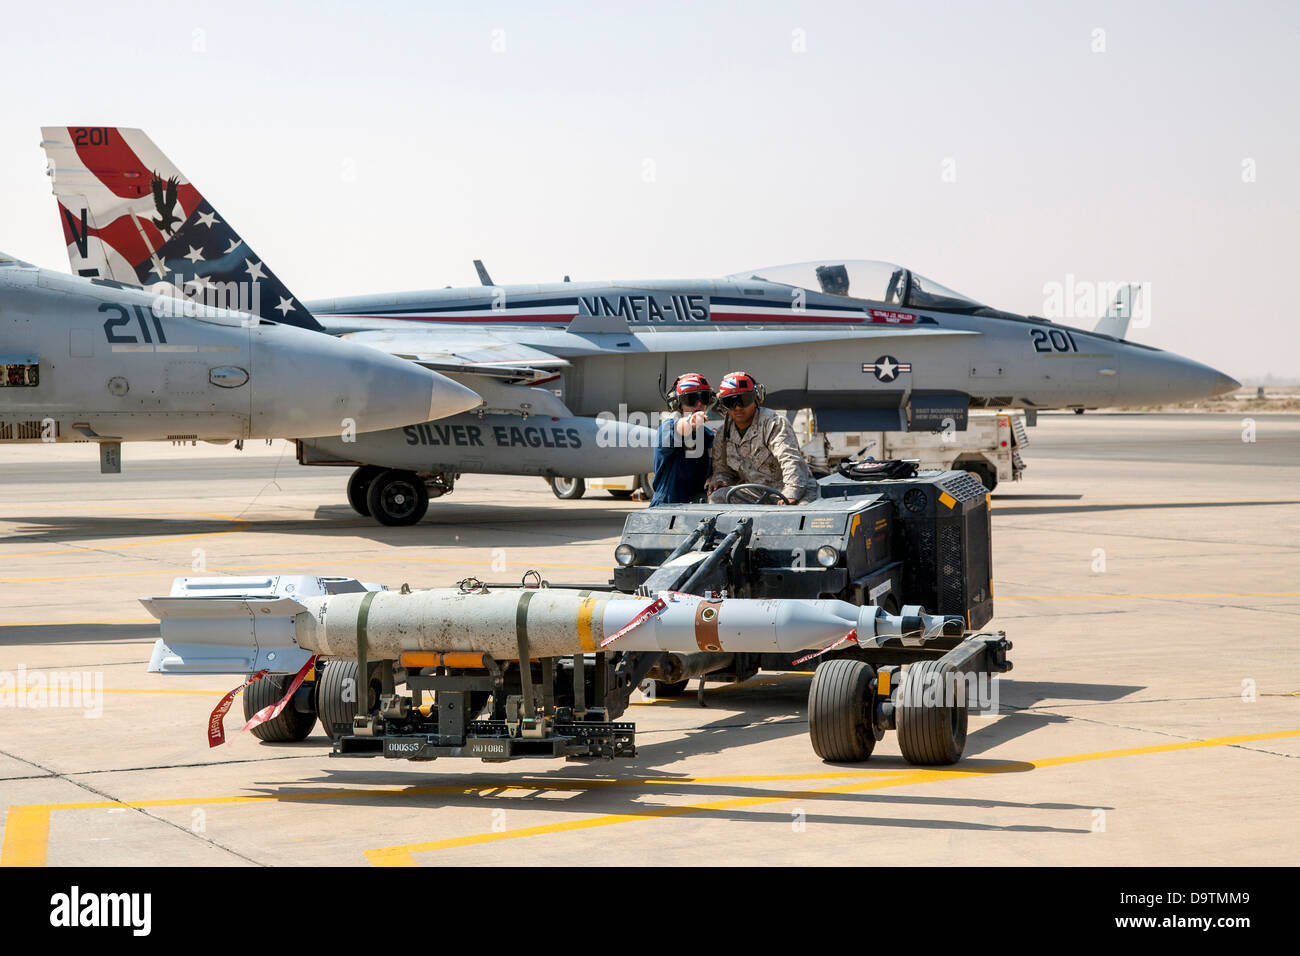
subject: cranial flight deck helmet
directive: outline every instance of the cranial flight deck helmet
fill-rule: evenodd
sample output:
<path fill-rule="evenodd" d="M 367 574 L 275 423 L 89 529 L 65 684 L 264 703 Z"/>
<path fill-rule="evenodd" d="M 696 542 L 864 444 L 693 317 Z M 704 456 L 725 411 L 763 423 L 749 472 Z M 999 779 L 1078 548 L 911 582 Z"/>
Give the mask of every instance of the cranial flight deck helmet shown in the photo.
<path fill-rule="evenodd" d="M 723 376 L 718 392 L 718 403 L 724 407 L 729 407 L 728 399 L 733 399 L 730 405 L 755 403 L 761 405 L 765 397 L 765 387 L 758 383 L 751 374 L 743 371 L 735 371 Z M 746 401 L 747 396 L 751 401 Z"/>
<path fill-rule="evenodd" d="M 684 396 L 693 394 L 699 396 L 702 407 L 707 407 L 713 402 L 713 391 L 711 385 L 700 373 L 688 372 L 680 375 L 675 379 L 665 397 L 669 408 L 674 411 L 678 411 L 681 406 L 681 401 Z"/>

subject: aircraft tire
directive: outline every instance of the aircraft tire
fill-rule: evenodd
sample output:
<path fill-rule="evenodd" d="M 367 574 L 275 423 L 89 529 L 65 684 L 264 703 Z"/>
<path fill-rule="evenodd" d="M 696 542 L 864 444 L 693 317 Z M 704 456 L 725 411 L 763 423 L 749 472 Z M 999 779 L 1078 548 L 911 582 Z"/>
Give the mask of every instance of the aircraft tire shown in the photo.
<path fill-rule="evenodd" d="M 315 722 L 315 715 L 298 712 L 291 700 L 275 718 L 252 728 L 250 732 L 260 740 L 276 743 L 301 741 L 309 735 Z M 293 679 L 292 675 L 268 675 L 248 685 L 243 694 L 243 709 L 245 720 L 252 718 L 258 711 L 279 701 L 284 695 Z"/>
<path fill-rule="evenodd" d="M 578 478 L 553 477 L 547 480 L 554 495 L 560 499 L 569 500 L 582 498 L 586 490 L 585 480 Z"/>
<path fill-rule="evenodd" d="M 371 516 L 380 523 L 389 526 L 404 526 L 416 524 L 423 518 L 427 511 L 429 499 L 428 491 L 424 481 L 414 473 L 396 469 L 383 471 L 372 480 L 367 490 L 367 503 Z"/>
<path fill-rule="evenodd" d="M 359 515 L 369 517 L 370 511 L 367 502 L 367 493 L 369 486 L 375 477 L 384 471 L 382 467 L 371 465 L 366 465 L 356 469 L 349 479 L 347 487 L 347 496 L 349 504 Z"/>
<path fill-rule="evenodd" d="M 333 727 L 336 723 L 351 726 L 355 712 L 356 678 L 358 671 L 357 660 L 331 659 L 320 663 L 323 668 L 316 690 L 316 706 L 321 728 L 331 740 L 338 739 Z M 377 706 L 382 688 L 379 663 L 371 662 L 368 667 L 370 677 L 367 711 L 373 711 Z"/>
<path fill-rule="evenodd" d="M 859 762 L 867 760 L 873 751 L 876 739 L 871 723 L 873 692 L 870 685 L 875 673 L 871 665 L 859 660 L 844 658 L 824 662 L 816 668 L 809 692 L 808 714 L 811 743 L 816 754 L 825 761 L 846 762 Z"/>
<path fill-rule="evenodd" d="M 942 680 L 943 670 L 938 659 L 912 663 L 905 672 L 895 703 L 895 723 L 900 750 L 905 760 L 914 765 L 952 765 L 961 758 L 967 734 L 968 712 L 966 704 L 946 706 L 931 699 L 936 692 L 946 697 L 948 688 L 931 682 Z"/>

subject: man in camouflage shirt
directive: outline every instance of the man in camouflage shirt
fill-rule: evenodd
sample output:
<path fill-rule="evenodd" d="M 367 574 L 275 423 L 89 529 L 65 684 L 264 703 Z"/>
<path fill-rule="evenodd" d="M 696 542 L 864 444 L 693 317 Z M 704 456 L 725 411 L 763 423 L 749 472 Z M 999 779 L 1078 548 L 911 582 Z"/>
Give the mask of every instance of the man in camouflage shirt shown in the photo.
<path fill-rule="evenodd" d="M 777 488 L 793 503 L 804 503 L 819 498 L 819 490 L 789 424 L 783 416 L 761 405 L 762 389 L 748 372 L 733 372 L 723 377 L 717 396 L 726 421 L 712 443 L 713 473 L 708 485 L 709 492 L 734 484 L 755 483 Z"/>

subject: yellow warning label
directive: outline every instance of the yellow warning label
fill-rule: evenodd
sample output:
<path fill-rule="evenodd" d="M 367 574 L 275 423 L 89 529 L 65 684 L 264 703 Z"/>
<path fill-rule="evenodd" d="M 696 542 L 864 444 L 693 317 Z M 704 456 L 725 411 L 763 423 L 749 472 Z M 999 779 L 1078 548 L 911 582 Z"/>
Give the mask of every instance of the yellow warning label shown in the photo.
<path fill-rule="evenodd" d="M 939 500 L 944 506 L 950 509 L 955 505 L 956 501 L 953 497 L 946 492 L 945 492 L 940 495 Z"/>
<path fill-rule="evenodd" d="M 887 697 L 891 693 L 890 672 L 886 671 L 881 671 L 878 675 L 878 682 L 877 695 Z"/>

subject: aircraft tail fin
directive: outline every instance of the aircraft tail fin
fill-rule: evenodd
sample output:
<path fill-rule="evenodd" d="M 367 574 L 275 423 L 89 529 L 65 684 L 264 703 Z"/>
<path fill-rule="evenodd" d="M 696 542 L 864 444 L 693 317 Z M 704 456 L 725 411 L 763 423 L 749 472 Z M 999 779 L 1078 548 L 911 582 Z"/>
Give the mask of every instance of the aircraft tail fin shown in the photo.
<path fill-rule="evenodd" d="M 316 320 L 193 185 L 141 130 L 124 127 L 42 127 L 42 146 L 46 153 L 72 271 L 79 275 L 153 288 L 207 304 L 255 314 L 270 321 L 321 331 Z"/>
<path fill-rule="evenodd" d="M 1093 331 L 1119 339 L 1123 339 L 1127 331 L 1141 286 L 1136 284 L 1130 284 L 1121 287 L 1104 315 L 1099 321 Z"/>

